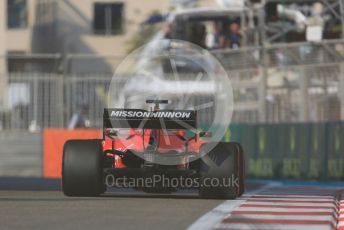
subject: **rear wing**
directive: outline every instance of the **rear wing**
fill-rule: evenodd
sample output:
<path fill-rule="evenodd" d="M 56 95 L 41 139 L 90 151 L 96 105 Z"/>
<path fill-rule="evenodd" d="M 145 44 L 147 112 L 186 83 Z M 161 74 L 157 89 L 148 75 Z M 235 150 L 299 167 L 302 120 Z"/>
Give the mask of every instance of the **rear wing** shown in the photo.
<path fill-rule="evenodd" d="M 147 129 L 177 129 L 188 130 L 197 129 L 197 121 L 196 116 L 197 112 L 192 110 L 168 110 L 150 111 L 135 109 L 104 109 L 103 120 L 103 125 L 104 129 L 115 128 L 124 128 Z"/>

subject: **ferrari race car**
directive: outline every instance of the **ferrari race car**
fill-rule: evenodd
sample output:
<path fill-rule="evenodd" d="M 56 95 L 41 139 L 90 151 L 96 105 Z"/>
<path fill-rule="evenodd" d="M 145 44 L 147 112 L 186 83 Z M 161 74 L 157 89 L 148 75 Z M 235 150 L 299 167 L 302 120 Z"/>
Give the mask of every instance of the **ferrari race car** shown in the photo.
<path fill-rule="evenodd" d="M 242 195 L 244 191 L 244 162 L 243 149 L 239 143 L 229 142 L 221 142 L 217 143 L 205 140 L 211 138 L 211 133 L 199 131 L 197 125 L 197 111 L 187 110 L 160 110 L 160 104 L 168 103 L 168 100 L 147 100 L 146 103 L 153 105 L 150 111 L 135 109 L 104 109 L 103 122 L 103 139 L 87 140 L 69 140 L 65 143 L 63 151 L 62 176 L 63 193 L 68 196 L 97 196 L 103 193 L 111 186 L 124 187 L 129 184 L 135 189 L 151 193 L 168 193 L 190 187 L 198 189 L 200 198 L 234 199 Z M 181 183 L 169 183 L 174 180 Z M 130 183 L 135 181 L 139 183 Z"/>

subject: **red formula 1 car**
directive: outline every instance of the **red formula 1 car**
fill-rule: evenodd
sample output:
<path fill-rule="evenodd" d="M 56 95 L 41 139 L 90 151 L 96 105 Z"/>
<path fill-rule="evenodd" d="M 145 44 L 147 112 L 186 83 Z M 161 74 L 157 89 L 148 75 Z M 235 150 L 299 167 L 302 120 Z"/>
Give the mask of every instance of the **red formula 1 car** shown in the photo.
<path fill-rule="evenodd" d="M 216 143 L 205 140 L 209 133 L 197 131 L 197 111 L 183 110 L 160 110 L 158 105 L 169 101 L 164 100 L 146 100 L 147 103 L 155 104 L 151 111 L 132 109 L 104 109 L 103 139 L 91 140 L 70 140 L 65 143 L 63 153 L 62 179 L 63 193 L 68 196 L 97 196 L 105 192 L 108 186 L 124 187 L 128 186 L 147 192 L 156 193 L 165 192 L 172 192 L 182 188 L 197 188 L 201 197 L 206 198 L 233 199 L 244 194 L 244 157 L 241 145 L 233 142 L 222 142 Z"/>

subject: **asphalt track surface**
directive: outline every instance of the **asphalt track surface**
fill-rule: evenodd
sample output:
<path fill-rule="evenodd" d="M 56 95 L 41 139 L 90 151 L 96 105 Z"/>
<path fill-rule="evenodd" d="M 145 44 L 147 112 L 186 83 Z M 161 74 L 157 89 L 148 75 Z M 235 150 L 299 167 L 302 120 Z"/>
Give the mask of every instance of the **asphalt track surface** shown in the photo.
<path fill-rule="evenodd" d="M 146 194 L 132 190 L 114 189 L 99 198 L 77 198 L 65 197 L 60 190 L 60 182 L 56 180 L 0 178 L 0 230 L 15 229 L 35 230 L 58 229 L 136 229 L 188 229 L 191 225 L 191 230 L 198 229 L 283 229 L 328 229 L 335 229 L 338 222 L 336 213 L 344 213 L 334 198 L 338 187 L 311 185 L 316 187 L 308 187 L 301 184 L 270 186 L 264 190 L 268 182 L 248 181 L 247 186 L 247 192 L 242 198 L 231 201 L 199 199 L 195 190 L 186 190 L 171 194 Z M 329 209 L 329 214 L 324 216 L 322 209 Z M 313 213 L 317 209 L 322 212 Z M 281 217 L 281 213 L 287 215 Z M 344 186 L 340 184 L 340 189 Z M 302 209 L 294 210 L 301 207 Z"/>
<path fill-rule="evenodd" d="M 38 230 L 55 229 L 133 229 L 185 229 L 195 221 L 199 217 L 219 204 L 224 201 L 218 200 L 201 200 L 196 198 L 191 194 L 184 195 L 180 194 L 171 196 L 149 195 L 132 192 L 125 193 L 119 192 L 108 194 L 98 198 L 70 198 L 63 196 L 61 192 L 53 191 L 0 191 L 0 229 L 34 229 Z"/>
<path fill-rule="evenodd" d="M 166 194 L 157 194 L 151 195 L 131 190 L 115 189 L 98 198 L 77 198 L 65 197 L 59 190 L 59 181 L 47 181 L 39 179 L 24 179 L 0 178 L 0 230 L 13 229 L 33 229 L 37 230 L 56 229 L 112 229 L 185 229 L 189 226 L 201 216 L 220 204 L 223 203 L 223 200 L 210 200 L 198 199 L 196 191 L 188 190 L 168 195 Z M 251 190 L 260 186 L 260 184 L 248 185 Z"/>

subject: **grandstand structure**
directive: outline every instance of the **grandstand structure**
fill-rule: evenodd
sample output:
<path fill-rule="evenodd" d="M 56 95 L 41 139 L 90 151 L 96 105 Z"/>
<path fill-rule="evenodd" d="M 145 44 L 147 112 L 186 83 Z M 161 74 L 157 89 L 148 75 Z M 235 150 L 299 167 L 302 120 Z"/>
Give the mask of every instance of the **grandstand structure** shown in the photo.
<path fill-rule="evenodd" d="M 262 29 L 264 42 L 261 45 L 264 54 L 263 64 L 266 68 L 264 79 L 268 80 L 276 69 L 284 74 L 284 83 L 281 89 L 275 89 L 274 84 L 266 82 L 264 84 L 267 88 L 265 92 L 266 96 L 276 95 L 275 98 L 283 98 L 281 90 L 286 91 L 285 95 L 286 99 L 280 99 L 284 105 L 283 107 L 290 106 L 288 118 L 295 121 L 323 121 L 344 119 L 344 106 L 343 87 L 344 75 L 342 63 L 343 57 L 344 21 L 344 0 L 329 0 L 315 1 L 311 0 L 301 1 L 286 0 L 282 1 L 272 0 L 266 0 L 265 5 L 266 12 L 265 25 Z M 264 110 L 268 113 L 263 115 L 262 120 L 269 121 L 274 113 L 273 108 L 277 107 L 266 101 Z M 292 19 L 295 23 L 281 23 L 273 20 L 280 12 L 287 18 Z M 317 39 L 309 35 L 312 28 L 321 28 L 322 33 Z M 293 80 L 285 76 L 293 74 L 293 68 L 296 68 L 297 75 L 295 79 L 297 87 L 293 89 Z M 282 54 L 283 62 L 276 54 Z M 296 9 L 301 11 L 297 13 L 292 11 Z M 281 109 L 282 105 L 278 105 L 279 109 L 285 111 L 285 109 Z M 294 104 L 292 97 L 296 96 Z M 301 13 L 304 17 L 300 17 Z"/>

